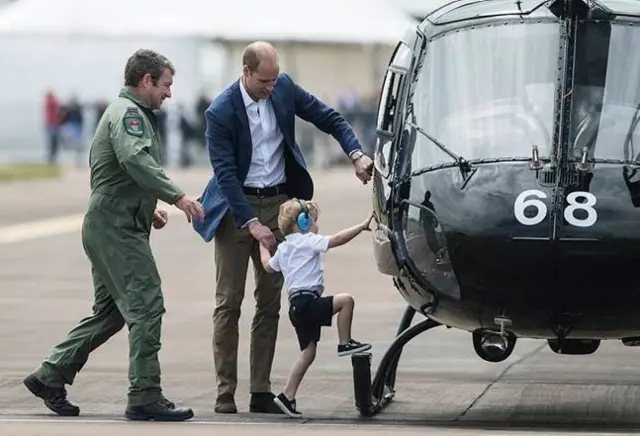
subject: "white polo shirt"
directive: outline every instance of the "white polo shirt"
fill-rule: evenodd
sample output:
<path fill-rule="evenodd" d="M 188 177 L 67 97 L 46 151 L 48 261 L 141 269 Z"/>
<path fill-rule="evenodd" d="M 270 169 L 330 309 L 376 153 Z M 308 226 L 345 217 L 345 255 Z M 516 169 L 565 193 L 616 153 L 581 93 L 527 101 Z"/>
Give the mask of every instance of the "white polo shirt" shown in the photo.
<path fill-rule="evenodd" d="M 284 241 L 279 245 L 269 264 L 275 271 L 282 272 L 285 286 L 288 290 L 289 295 L 299 290 L 310 290 L 321 296 L 324 290 L 323 269 L 321 254 L 328 251 L 329 237 L 310 232 L 308 233 L 293 233 L 286 236 Z"/>

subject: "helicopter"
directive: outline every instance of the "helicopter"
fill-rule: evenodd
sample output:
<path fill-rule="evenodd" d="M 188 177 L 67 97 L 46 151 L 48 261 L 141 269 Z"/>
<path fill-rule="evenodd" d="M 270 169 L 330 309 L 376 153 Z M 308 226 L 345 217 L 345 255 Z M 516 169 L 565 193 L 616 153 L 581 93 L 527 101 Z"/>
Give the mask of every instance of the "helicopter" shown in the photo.
<path fill-rule="evenodd" d="M 640 264 L 640 150 L 633 144 L 640 139 L 640 59 L 633 48 L 640 43 L 640 1 L 634 0 L 453 0 L 429 12 L 415 29 L 409 29 L 394 49 L 384 77 L 378 104 L 372 197 L 378 225 L 372 232 L 374 257 L 379 273 L 390 277 L 407 305 L 394 340 L 381 359 L 373 381 L 370 376 L 371 353 L 352 355 L 355 402 L 361 416 L 374 416 L 394 398 L 396 371 L 403 347 L 416 336 L 438 326 L 468 331 L 476 354 L 487 362 L 502 362 L 510 356 L 519 337 L 546 340 L 553 353 L 579 356 L 595 353 L 602 340 L 619 340 L 626 346 L 640 346 L 640 282 L 633 272 Z M 424 318 L 411 325 L 417 312 Z"/>

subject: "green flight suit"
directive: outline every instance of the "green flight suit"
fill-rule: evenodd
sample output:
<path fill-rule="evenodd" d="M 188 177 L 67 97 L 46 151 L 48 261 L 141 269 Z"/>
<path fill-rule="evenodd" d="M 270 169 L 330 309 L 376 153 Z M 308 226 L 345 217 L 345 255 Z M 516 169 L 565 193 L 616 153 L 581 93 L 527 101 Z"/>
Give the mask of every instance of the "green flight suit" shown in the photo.
<path fill-rule="evenodd" d="M 146 104 L 125 87 L 116 101 L 109 105 L 98 124 L 90 150 L 91 194 L 82 229 L 83 248 L 91 263 L 95 296 L 92 315 L 83 319 L 53 351 L 37 370 L 36 375 L 43 383 L 56 387 L 72 384 L 76 375 L 87 361 L 90 353 L 127 325 L 129 329 L 129 405 L 142 405 L 162 399 L 158 353 L 161 346 L 161 320 L 165 311 L 160 279 L 149 241 L 153 218 L 158 199 L 173 204 L 185 193 L 166 176 L 160 165 L 160 151 L 155 115 Z"/>

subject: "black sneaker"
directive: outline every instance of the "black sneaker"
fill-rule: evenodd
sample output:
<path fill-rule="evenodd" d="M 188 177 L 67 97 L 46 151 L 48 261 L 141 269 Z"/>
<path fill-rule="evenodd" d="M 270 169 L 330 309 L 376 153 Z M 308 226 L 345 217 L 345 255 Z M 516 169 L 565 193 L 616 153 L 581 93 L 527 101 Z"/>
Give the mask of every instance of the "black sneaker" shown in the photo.
<path fill-rule="evenodd" d="M 345 356 L 361 352 L 368 350 L 372 347 L 371 344 L 363 343 L 351 339 L 348 344 L 340 344 L 337 348 L 338 356 Z"/>
<path fill-rule="evenodd" d="M 302 417 L 302 413 L 297 411 L 296 408 L 295 400 L 291 401 L 283 394 L 285 393 L 281 393 L 272 399 L 276 405 L 286 414 L 291 417 L 297 418 Z"/>

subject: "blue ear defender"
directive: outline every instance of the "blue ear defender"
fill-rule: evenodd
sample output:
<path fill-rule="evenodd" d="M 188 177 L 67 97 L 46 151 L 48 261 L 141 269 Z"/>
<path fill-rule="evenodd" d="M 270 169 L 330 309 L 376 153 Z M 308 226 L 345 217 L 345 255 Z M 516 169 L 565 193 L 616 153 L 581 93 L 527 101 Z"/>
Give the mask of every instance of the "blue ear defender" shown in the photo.
<path fill-rule="evenodd" d="M 312 223 L 312 219 L 309 213 L 308 206 L 304 200 L 298 200 L 302 210 L 298 215 L 297 220 L 297 225 L 303 233 L 308 232 L 311 227 Z"/>

